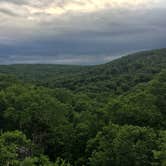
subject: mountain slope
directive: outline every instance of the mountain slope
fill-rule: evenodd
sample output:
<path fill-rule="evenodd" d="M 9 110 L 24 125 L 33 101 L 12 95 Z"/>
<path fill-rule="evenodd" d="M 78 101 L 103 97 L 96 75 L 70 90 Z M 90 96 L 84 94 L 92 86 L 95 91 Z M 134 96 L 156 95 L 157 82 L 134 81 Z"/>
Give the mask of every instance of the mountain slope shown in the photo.
<path fill-rule="evenodd" d="M 85 72 L 80 73 L 78 76 L 66 79 L 67 80 L 57 80 L 56 85 L 60 86 L 61 85 L 74 90 L 78 91 L 103 92 L 103 91 L 108 92 L 113 92 L 120 93 L 121 91 L 125 91 L 129 89 L 137 84 L 142 82 L 146 82 L 150 81 L 153 77 L 155 75 L 161 71 L 162 69 L 166 68 L 166 48 L 161 50 L 150 51 L 138 53 L 124 57 L 103 65 L 94 66 L 94 67 Z"/>
<path fill-rule="evenodd" d="M 146 82 L 150 81 L 153 77 L 161 71 L 161 70 L 166 68 L 166 49 L 161 49 L 159 50 L 145 51 L 126 56 L 106 64 L 94 66 L 82 66 L 48 65 L 18 65 L 4 66 L 0 66 L 0 73 L 13 74 L 22 80 L 31 82 L 48 87 L 55 88 L 65 88 L 79 92 L 81 91 L 89 93 L 102 93 L 106 92 L 119 94 L 125 91 L 127 91 L 132 87 L 139 83 Z"/>
<path fill-rule="evenodd" d="M 85 165 L 90 166 L 131 166 L 135 165 L 140 166 L 165 165 L 166 161 L 166 68 L 166 49 L 144 52 L 127 56 L 106 64 L 90 67 L 51 65 L 22 65 L 0 66 L 0 151 L 0 165 L 38 165 L 58 166 L 63 165 L 81 166 Z"/>

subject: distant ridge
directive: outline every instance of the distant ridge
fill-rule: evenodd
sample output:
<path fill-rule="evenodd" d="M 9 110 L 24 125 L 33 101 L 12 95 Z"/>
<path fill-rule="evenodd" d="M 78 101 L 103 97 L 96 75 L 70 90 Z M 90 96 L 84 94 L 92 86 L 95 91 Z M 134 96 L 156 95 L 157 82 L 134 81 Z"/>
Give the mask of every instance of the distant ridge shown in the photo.
<path fill-rule="evenodd" d="M 86 66 L 64 65 L 46 65 L 38 64 L 30 65 L 26 64 L 18 65 L 0 65 L 0 73 L 9 74 L 14 75 L 20 79 L 25 81 L 34 82 L 41 85 L 51 87 L 55 87 L 59 88 L 64 87 L 71 90 L 82 91 L 86 91 L 92 93 L 101 92 L 99 91 L 106 92 L 113 92 L 120 93 L 117 91 L 125 91 L 131 87 L 135 86 L 137 83 L 146 82 L 150 81 L 152 78 L 162 70 L 166 68 L 166 48 L 159 49 L 148 51 L 144 51 L 131 54 L 122 57 L 105 64 L 93 66 Z M 128 82 L 128 87 L 123 85 L 124 80 Z"/>

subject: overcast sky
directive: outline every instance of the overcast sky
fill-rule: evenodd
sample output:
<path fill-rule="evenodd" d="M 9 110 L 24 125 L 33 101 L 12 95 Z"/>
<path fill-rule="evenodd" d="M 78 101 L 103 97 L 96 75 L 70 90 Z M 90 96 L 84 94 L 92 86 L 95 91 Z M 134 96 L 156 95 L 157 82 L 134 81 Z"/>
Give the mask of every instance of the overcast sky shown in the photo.
<path fill-rule="evenodd" d="M 166 47 L 166 0 L 0 0 L 0 64 L 23 63 L 47 63 L 70 64 L 98 64 L 110 61 L 111 60 L 124 54 L 141 50 L 160 48 Z"/>

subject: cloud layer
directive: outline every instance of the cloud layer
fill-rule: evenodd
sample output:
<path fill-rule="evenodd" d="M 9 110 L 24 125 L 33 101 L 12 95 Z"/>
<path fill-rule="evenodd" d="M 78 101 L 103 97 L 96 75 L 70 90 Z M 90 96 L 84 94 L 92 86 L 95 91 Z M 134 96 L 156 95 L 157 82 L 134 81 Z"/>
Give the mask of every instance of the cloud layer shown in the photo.
<path fill-rule="evenodd" d="M 0 63 L 57 63 L 80 64 L 91 64 L 102 63 L 128 52 L 136 51 L 146 49 L 166 47 L 166 25 L 165 18 L 161 16 L 166 15 L 166 4 L 165 0 L 101 0 L 22 0 L 0 0 Z"/>

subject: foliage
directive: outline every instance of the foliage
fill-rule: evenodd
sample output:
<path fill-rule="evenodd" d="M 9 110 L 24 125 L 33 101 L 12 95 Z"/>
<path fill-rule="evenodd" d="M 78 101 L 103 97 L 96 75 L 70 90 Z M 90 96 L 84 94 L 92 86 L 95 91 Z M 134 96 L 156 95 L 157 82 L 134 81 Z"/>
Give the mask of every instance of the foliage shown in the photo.
<path fill-rule="evenodd" d="M 106 64 L 95 66 L 34 65 L 18 65 L 0 66 L 0 165 L 13 166 L 107 166 L 166 166 L 166 49 L 147 51 L 124 57 Z"/>
<path fill-rule="evenodd" d="M 25 135 L 18 131 L 13 131 L 15 132 L 7 132 L 1 135 L 0 138 L 0 165 L 18 165 L 19 161 L 20 161 L 27 157 L 32 155 L 33 147 L 33 146 L 30 140 L 27 139 Z"/>
<path fill-rule="evenodd" d="M 121 127 L 121 126 L 114 125 L 110 122 L 109 126 L 105 127 L 103 131 L 99 133 L 98 134 L 94 139 L 89 142 L 88 148 L 90 148 L 96 141 L 96 148 L 94 149 L 90 158 L 90 165 L 95 166 L 101 166 L 99 165 L 106 166 L 112 165 L 125 166 L 134 166 L 132 165 L 138 166 L 142 165 L 146 166 L 150 165 L 153 161 L 153 155 L 152 150 L 156 148 L 156 140 L 157 136 L 153 130 L 148 128 L 143 128 L 135 126 L 129 126 L 125 125 Z"/>

